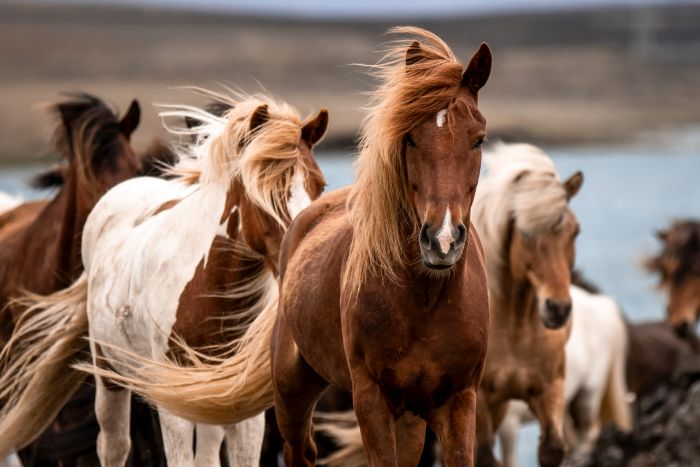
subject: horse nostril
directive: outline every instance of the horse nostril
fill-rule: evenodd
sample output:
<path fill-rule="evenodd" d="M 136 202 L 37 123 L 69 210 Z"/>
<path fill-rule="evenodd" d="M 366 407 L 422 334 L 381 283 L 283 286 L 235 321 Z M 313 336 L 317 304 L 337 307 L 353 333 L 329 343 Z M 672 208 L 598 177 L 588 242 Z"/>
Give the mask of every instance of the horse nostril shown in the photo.
<path fill-rule="evenodd" d="M 567 317 L 571 310 L 572 306 L 570 302 L 563 303 L 550 299 L 546 299 L 545 304 L 548 312 L 551 313 L 557 317 L 562 318 Z"/>
<path fill-rule="evenodd" d="M 467 239 L 467 230 L 465 226 L 465 225 L 460 223 L 457 228 L 458 234 L 455 243 L 457 245 L 461 245 L 465 243 Z"/>
<path fill-rule="evenodd" d="M 423 224 L 423 225 L 420 232 L 419 239 L 420 244 L 426 247 L 430 247 L 431 242 L 430 239 L 428 232 L 429 228 L 428 224 Z"/>

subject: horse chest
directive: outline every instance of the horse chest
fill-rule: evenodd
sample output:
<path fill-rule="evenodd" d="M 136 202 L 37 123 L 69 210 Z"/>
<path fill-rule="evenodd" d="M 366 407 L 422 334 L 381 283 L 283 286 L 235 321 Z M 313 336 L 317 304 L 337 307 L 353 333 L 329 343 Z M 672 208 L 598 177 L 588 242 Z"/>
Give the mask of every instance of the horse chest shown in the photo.
<path fill-rule="evenodd" d="M 485 356 L 488 330 L 486 326 L 473 325 L 473 313 L 466 306 L 456 307 L 449 300 L 431 309 L 418 308 L 410 309 L 386 302 L 384 294 L 374 300 L 384 301 L 357 313 L 355 317 L 354 349 L 361 358 L 369 374 L 380 386 L 397 413 L 409 410 L 415 413 L 421 413 L 441 405 L 453 394 L 475 383 Z"/>

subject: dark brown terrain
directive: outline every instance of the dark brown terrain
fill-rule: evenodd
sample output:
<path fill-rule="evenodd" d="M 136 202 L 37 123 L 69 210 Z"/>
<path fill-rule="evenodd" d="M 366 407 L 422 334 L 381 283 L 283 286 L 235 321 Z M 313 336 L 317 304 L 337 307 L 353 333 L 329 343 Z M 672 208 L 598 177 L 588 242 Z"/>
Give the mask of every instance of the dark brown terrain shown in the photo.
<path fill-rule="evenodd" d="M 104 97 L 124 108 L 133 96 L 144 103 L 146 131 L 138 132 L 137 145 L 143 144 L 161 129 L 152 102 L 201 102 L 199 98 L 171 89 L 182 84 L 215 87 L 217 82 L 233 83 L 247 90 L 259 89 L 256 80 L 277 96 L 296 105 L 305 114 L 326 105 L 331 111 L 331 129 L 326 144 L 349 148 L 363 116 L 361 108 L 367 101 L 361 92 L 371 88 L 372 80 L 351 63 L 374 63 L 379 57 L 374 51 L 386 38 L 381 35 L 391 25 L 411 23 L 424 26 L 441 35 L 465 61 L 481 41 L 488 41 L 495 53 L 492 79 L 483 91 L 481 108 L 488 117 L 491 138 L 524 139 L 541 143 L 595 143 L 627 140 L 641 133 L 696 124 L 700 121 L 700 27 L 700 5 L 690 5 L 641 10 L 617 9 L 463 17 L 443 20 L 398 19 L 394 21 L 311 21 L 155 10 L 76 6 L 0 4 L 0 161 L 18 161 L 46 153 L 49 121 L 35 105 L 58 97 L 60 91 L 85 90 Z"/>

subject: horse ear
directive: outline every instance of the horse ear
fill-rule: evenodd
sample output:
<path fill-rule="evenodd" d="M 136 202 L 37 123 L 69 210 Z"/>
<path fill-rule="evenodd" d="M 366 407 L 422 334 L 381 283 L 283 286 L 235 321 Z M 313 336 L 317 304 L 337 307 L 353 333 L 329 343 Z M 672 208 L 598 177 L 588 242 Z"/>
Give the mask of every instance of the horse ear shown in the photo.
<path fill-rule="evenodd" d="M 462 85 L 466 87 L 474 93 L 476 94 L 486 83 L 490 75 L 492 60 L 492 54 L 490 48 L 486 43 L 482 43 L 477 51 L 472 57 L 462 77 Z"/>
<path fill-rule="evenodd" d="M 668 232 L 663 230 L 657 230 L 655 233 L 656 237 L 662 242 L 665 242 L 668 236 Z"/>
<path fill-rule="evenodd" d="M 329 118 L 327 109 L 322 108 L 314 119 L 304 125 L 301 132 L 301 137 L 311 147 L 318 143 L 324 135 L 327 129 Z"/>
<path fill-rule="evenodd" d="M 407 68 L 424 59 L 423 52 L 418 41 L 415 41 L 407 48 L 406 53 L 405 62 Z"/>
<path fill-rule="evenodd" d="M 140 106 L 137 100 L 133 99 L 128 109 L 122 118 L 119 123 L 119 127 L 122 133 L 128 138 L 130 137 L 133 132 L 138 126 L 140 121 L 141 113 Z"/>
<path fill-rule="evenodd" d="M 251 117 L 250 125 L 249 130 L 252 132 L 256 130 L 266 122 L 269 120 L 268 105 L 264 104 L 259 106 L 253 113 Z"/>
<path fill-rule="evenodd" d="M 567 199 L 571 199 L 577 194 L 581 187 L 583 183 L 584 179 L 583 172 L 579 171 L 574 174 L 567 180 L 562 184 L 565 190 L 567 195 Z"/>

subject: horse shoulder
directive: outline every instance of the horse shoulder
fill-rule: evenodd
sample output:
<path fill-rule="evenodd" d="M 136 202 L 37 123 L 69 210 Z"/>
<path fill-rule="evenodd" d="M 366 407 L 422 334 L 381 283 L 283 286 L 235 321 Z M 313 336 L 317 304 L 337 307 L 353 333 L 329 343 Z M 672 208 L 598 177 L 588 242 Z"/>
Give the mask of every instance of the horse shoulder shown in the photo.
<path fill-rule="evenodd" d="M 280 268 L 280 277 L 283 277 L 289 260 L 300 244 L 304 239 L 332 213 L 336 213 L 344 208 L 349 192 L 349 187 L 336 190 L 323 195 L 313 202 L 296 217 L 289 226 L 284 236 L 280 250 L 280 256 L 279 260 Z"/>

